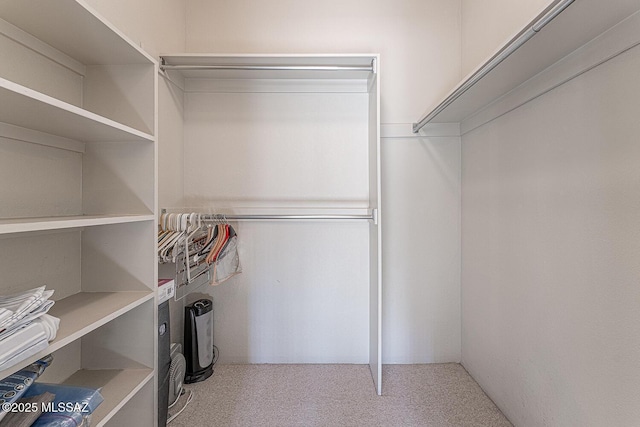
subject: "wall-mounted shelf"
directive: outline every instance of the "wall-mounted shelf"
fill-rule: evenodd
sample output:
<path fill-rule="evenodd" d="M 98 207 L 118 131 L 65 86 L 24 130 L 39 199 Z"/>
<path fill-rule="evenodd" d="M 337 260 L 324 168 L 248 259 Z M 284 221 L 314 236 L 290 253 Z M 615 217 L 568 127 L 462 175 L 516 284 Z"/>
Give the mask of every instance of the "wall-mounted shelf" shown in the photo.
<path fill-rule="evenodd" d="M 41 40 L 45 40 L 47 44 L 86 65 L 131 64 L 143 64 L 154 61 L 146 52 L 136 46 L 122 33 L 111 24 L 102 18 L 89 6 L 83 0 L 60 0 L 52 1 L 30 0 L 5 0 L 0 3 L 0 18 L 5 19 L 9 22 Z"/>
<path fill-rule="evenodd" d="M 154 221 L 154 215 L 96 215 L 94 216 L 84 215 L 69 217 L 57 217 L 21 219 L 8 219 L 0 220 L 0 235 L 5 234 L 64 229 L 86 227 L 147 221 Z"/>
<path fill-rule="evenodd" d="M 235 55 L 196 54 L 174 54 L 170 55 L 161 55 L 161 69 L 180 72 L 185 78 L 248 79 L 342 79 L 346 80 L 357 79 L 368 79 L 371 75 L 376 73 L 376 60 L 370 55 Z"/>
<path fill-rule="evenodd" d="M 640 0 L 618 0 L 614 2 L 605 2 L 598 0 L 554 0 L 549 7 L 527 25 L 513 38 L 464 79 L 439 102 L 431 108 L 423 118 L 414 125 L 414 132 L 426 123 L 461 123 L 571 53 L 640 9 Z M 551 16 L 556 17 L 548 21 Z"/>
<path fill-rule="evenodd" d="M 54 352 L 121 315 L 137 307 L 147 301 L 154 298 L 153 292 L 147 291 L 139 291 L 137 292 L 80 292 L 58 301 L 50 310 L 49 314 L 60 318 L 60 326 L 55 340 L 51 341 L 48 347 L 16 365 L 0 372 L 0 378 L 4 378 L 12 373 L 50 353 Z"/>
<path fill-rule="evenodd" d="M 0 106 L 0 121 L 9 124 L 65 138 L 84 142 L 119 141 L 154 141 L 153 136 L 107 118 L 7 80 L 0 77 L 0 98 L 2 102 Z"/>

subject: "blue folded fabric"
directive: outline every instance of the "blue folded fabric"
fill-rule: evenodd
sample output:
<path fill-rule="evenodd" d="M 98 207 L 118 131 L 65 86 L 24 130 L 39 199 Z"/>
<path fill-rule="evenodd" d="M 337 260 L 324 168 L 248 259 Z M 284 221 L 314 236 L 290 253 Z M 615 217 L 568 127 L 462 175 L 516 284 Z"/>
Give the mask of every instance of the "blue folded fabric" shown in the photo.
<path fill-rule="evenodd" d="M 104 400 L 102 396 L 98 390 L 87 388 L 55 384 L 41 383 L 36 382 L 25 392 L 25 397 L 41 394 L 47 392 L 55 394 L 54 400 L 33 425 L 39 427 L 43 426 L 56 427 L 77 427 L 81 425 L 83 421 L 83 417 L 89 416 Z"/>
<path fill-rule="evenodd" d="M 24 395 L 28 389 L 50 364 L 53 359 L 51 355 L 48 355 L 19 371 L 1 380 L 0 381 L 0 404 L 8 403 L 12 403 L 16 401 Z"/>

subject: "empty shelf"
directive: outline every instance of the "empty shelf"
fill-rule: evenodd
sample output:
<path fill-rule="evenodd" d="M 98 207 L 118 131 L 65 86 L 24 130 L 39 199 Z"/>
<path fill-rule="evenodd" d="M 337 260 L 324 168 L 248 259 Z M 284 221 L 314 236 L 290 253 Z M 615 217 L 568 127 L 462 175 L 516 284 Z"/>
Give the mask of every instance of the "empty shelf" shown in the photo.
<path fill-rule="evenodd" d="M 105 215 L 85 216 L 55 217 L 33 218 L 5 219 L 0 221 L 0 235 L 5 234 L 63 229 L 105 225 L 149 221 L 155 220 L 153 215 L 146 214 L 144 215 Z"/>
<path fill-rule="evenodd" d="M 127 141 L 138 142 L 144 141 L 151 142 L 155 139 L 151 135 L 41 93 L 0 77 L 0 122 L 70 139 L 83 142 L 123 142 Z"/>

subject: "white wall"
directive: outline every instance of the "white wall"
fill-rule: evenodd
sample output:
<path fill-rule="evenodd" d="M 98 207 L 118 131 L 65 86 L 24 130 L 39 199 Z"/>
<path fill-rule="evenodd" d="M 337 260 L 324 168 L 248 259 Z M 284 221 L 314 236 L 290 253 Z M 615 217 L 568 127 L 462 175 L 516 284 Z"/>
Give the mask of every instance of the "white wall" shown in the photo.
<path fill-rule="evenodd" d="M 288 214 L 294 208 L 309 209 L 314 212 L 324 208 L 368 208 L 368 93 L 213 93 L 199 80 L 188 80 L 185 98 L 185 204 L 202 210 L 260 213 L 259 208 L 282 209 Z M 202 289 L 214 298 L 214 337 L 222 363 L 367 363 L 369 352 L 369 266 L 369 224 L 365 222 L 269 222 L 234 222 L 239 238 L 239 249 L 243 272 L 217 287 Z"/>
<path fill-rule="evenodd" d="M 183 50 L 185 41 L 185 0 L 84 0 L 130 38 L 144 49 L 151 55 L 157 58 L 160 53 Z"/>
<path fill-rule="evenodd" d="M 364 3 L 353 0 L 306 2 L 291 0 L 275 0 L 267 2 L 187 0 L 187 52 L 244 53 L 381 53 L 381 112 L 383 124 L 413 122 L 460 78 L 460 3 L 443 0 L 378 0 Z M 384 237 L 383 363 L 418 363 L 458 361 L 460 357 L 459 302 L 459 193 L 459 138 L 439 139 L 383 138 L 383 181 Z M 436 207 L 445 207 L 446 214 L 435 213 Z M 275 303 L 268 299 L 264 305 Z"/>
<path fill-rule="evenodd" d="M 415 121 L 435 99 L 447 92 L 460 79 L 460 1 L 434 0 L 376 0 L 372 1 L 344 0 L 307 1 L 289 0 L 254 1 L 248 0 L 187 0 L 187 51 L 193 52 L 244 53 L 380 53 L 382 72 L 381 89 L 382 123 L 409 123 Z"/>
<path fill-rule="evenodd" d="M 529 22 L 549 5 L 553 0 L 462 0 L 461 44 L 462 48 L 462 76 L 467 75 L 492 54 L 514 36 Z"/>
<path fill-rule="evenodd" d="M 385 138 L 382 149 L 383 191 L 385 211 L 383 253 L 385 270 L 383 288 L 383 358 L 385 363 L 440 363 L 460 360 L 460 289 L 460 148 L 459 137 L 425 137 L 421 138 Z"/>
<path fill-rule="evenodd" d="M 640 417 L 640 323 L 638 278 L 640 273 L 640 233 L 637 224 L 640 213 L 639 123 L 640 93 L 636 72 L 640 67 L 640 47 L 636 47 L 623 54 L 464 136 L 462 150 L 463 177 L 462 316 L 463 364 L 516 426 L 636 426 Z M 633 25 L 637 34 L 637 18 Z"/>

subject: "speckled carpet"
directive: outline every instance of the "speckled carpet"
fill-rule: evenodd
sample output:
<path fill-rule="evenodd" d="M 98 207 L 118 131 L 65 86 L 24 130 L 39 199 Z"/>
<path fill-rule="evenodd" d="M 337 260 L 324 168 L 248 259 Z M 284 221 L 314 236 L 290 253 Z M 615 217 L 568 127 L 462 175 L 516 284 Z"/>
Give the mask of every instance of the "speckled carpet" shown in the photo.
<path fill-rule="evenodd" d="M 186 389 L 194 391 L 193 400 L 175 420 L 170 423 L 170 427 L 231 426 L 416 426 L 452 427 L 477 426 L 511 426 L 511 424 L 460 364 L 430 364 L 426 365 L 384 365 L 383 370 L 383 396 L 376 396 L 368 365 L 216 365 L 213 376 L 201 383 L 187 385 Z M 177 412 L 186 400 L 186 394 L 169 413 Z"/>

